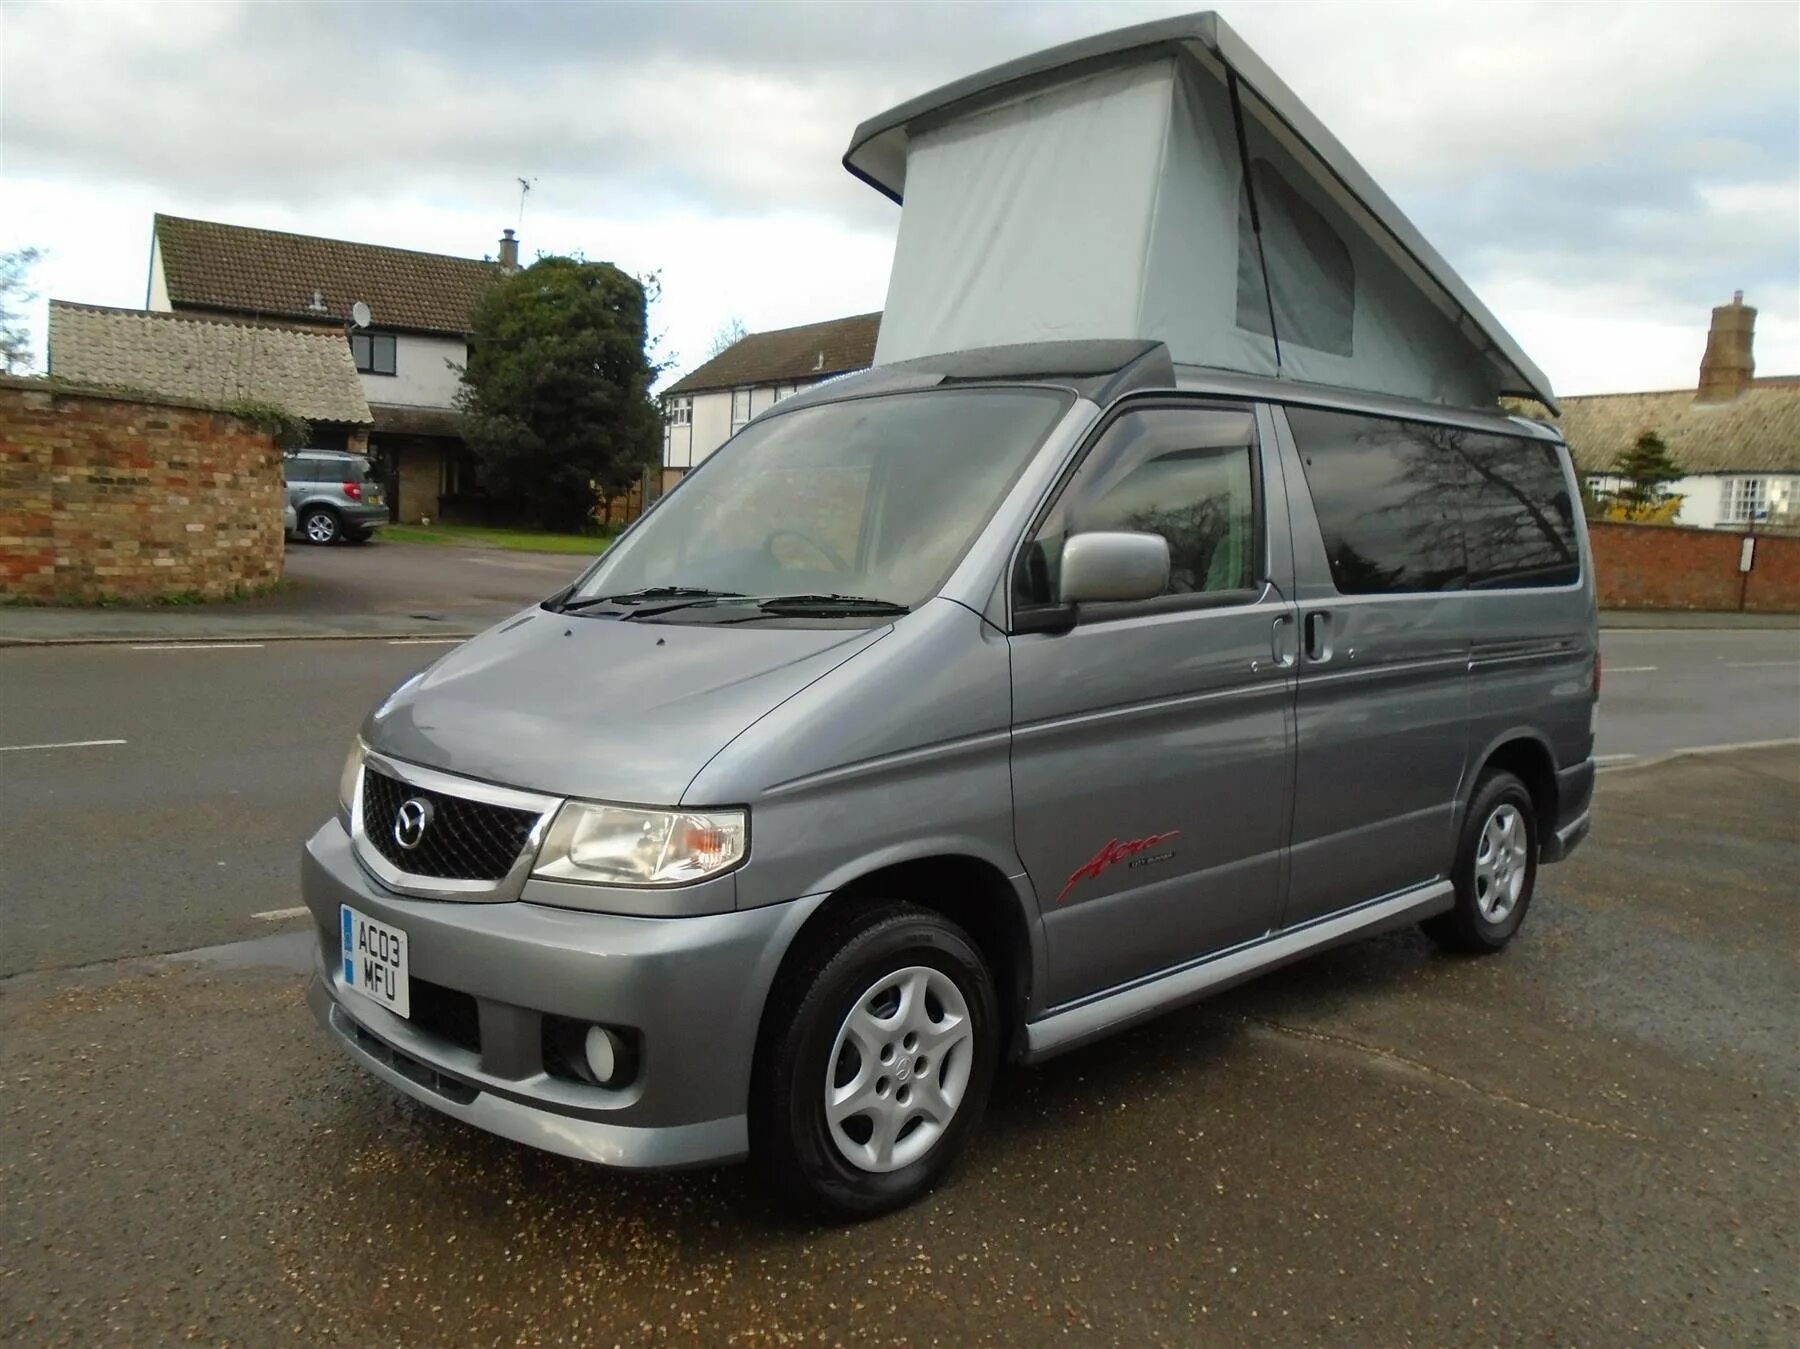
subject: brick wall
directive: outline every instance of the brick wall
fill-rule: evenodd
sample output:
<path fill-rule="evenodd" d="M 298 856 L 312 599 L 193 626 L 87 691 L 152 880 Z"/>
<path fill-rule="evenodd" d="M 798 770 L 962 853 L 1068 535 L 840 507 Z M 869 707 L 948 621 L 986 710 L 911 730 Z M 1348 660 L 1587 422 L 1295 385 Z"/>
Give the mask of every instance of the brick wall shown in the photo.
<path fill-rule="evenodd" d="M 1731 531 L 1602 522 L 1589 522 L 1599 600 L 1601 608 L 1800 613 L 1800 537 L 1789 535 L 1757 535 L 1753 569 L 1746 575 L 1737 571 L 1744 534 Z"/>
<path fill-rule="evenodd" d="M 53 389 L 43 382 L 0 377 L 0 598 L 51 602 L 146 601 L 176 597 L 224 598 L 273 583 L 281 577 L 283 494 L 280 456 L 269 434 L 233 416 L 195 408 Z"/>

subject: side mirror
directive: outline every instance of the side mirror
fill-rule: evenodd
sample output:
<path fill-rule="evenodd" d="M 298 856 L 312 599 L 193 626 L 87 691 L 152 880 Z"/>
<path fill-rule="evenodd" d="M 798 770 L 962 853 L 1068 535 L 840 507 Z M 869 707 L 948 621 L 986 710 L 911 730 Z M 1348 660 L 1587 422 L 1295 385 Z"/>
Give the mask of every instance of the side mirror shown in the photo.
<path fill-rule="evenodd" d="M 1065 540 L 1060 567 L 1060 602 L 1070 605 L 1091 602 L 1120 602 L 1146 600 L 1162 594 L 1168 585 L 1171 564 L 1168 543 L 1162 536 L 1143 532 L 1108 531 L 1076 534 Z"/>

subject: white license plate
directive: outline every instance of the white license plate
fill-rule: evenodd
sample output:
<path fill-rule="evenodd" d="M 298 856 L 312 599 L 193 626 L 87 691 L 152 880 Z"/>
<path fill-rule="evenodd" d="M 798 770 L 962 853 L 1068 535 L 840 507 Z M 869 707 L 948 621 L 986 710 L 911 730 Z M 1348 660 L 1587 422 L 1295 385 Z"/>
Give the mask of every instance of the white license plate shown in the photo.
<path fill-rule="evenodd" d="M 345 905 L 341 905 L 341 947 L 343 980 L 346 985 L 402 1018 L 410 1016 L 408 968 L 410 941 L 402 930 L 376 921 Z"/>

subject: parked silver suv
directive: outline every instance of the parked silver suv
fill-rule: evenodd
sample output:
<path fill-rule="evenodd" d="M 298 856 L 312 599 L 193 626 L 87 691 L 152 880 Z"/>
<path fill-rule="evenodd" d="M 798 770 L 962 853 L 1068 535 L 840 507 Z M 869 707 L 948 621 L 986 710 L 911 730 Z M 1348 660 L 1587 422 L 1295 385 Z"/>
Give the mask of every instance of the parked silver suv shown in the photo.
<path fill-rule="evenodd" d="M 365 456 L 336 450 L 302 449 L 283 456 L 288 504 L 295 512 L 299 536 L 314 544 L 330 544 L 338 541 L 365 542 L 377 528 L 389 522 L 389 513 L 381 485 Z"/>
<path fill-rule="evenodd" d="M 302 875 L 320 939 L 311 1003 L 334 1040 L 369 1072 L 433 1107 L 514 1140 L 620 1167 L 675 1167 L 757 1154 L 790 1188 L 844 1214 L 904 1203 L 941 1177 L 970 1137 L 1002 1060 L 1040 1060 L 1330 945 L 1415 922 L 1450 951 L 1495 953 L 1520 930 L 1540 863 L 1563 858 L 1587 833 L 1599 664 L 1591 565 L 1568 453 L 1552 429 L 1522 420 L 1172 364 L 1160 343 L 1102 342 L 1009 348 L 882 368 L 785 399 L 704 461 L 566 591 L 486 632 L 403 685 L 369 717 L 343 771 L 339 814 L 307 842 Z"/>

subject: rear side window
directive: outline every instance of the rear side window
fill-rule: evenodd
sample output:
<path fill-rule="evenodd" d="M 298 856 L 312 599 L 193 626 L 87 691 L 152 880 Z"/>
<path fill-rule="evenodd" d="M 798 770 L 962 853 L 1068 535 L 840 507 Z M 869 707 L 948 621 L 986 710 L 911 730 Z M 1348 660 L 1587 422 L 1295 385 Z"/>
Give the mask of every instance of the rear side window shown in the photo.
<path fill-rule="evenodd" d="M 1425 592 L 1462 588 L 1465 574 L 1461 510 L 1468 475 L 1443 441 L 1460 433 L 1453 428 L 1289 407 L 1287 414 L 1301 457 L 1337 590 L 1346 594 Z"/>
<path fill-rule="evenodd" d="M 1556 447 L 1542 443 L 1500 436 L 1471 436 L 1467 460 L 1476 480 L 1464 516 L 1470 587 L 1475 588 L 1509 588 L 1573 584 L 1579 577 L 1579 556 L 1574 523 L 1574 505 Z"/>
<path fill-rule="evenodd" d="M 1149 532 L 1161 535 L 1169 544 L 1171 567 L 1166 596 L 1251 591 L 1255 578 L 1257 503 L 1253 459 L 1256 441 L 1253 413 L 1236 408 L 1155 408 L 1124 413 L 1107 428 L 1023 554 L 1014 594 L 1022 606 L 1056 603 L 1062 546 L 1072 534 L 1101 531 Z"/>
<path fill-rule="evenodd" d="M 1557 449 L 1542 442 L 1442 425 L 1291 407 L 1286 411 L 1301 457 L 1337 590 L 1346 594 L 1427 592 L 1466 588 L 1508 588 L 1573 584 L 1580 575 L 1573 506 Z"/>

